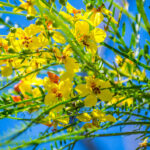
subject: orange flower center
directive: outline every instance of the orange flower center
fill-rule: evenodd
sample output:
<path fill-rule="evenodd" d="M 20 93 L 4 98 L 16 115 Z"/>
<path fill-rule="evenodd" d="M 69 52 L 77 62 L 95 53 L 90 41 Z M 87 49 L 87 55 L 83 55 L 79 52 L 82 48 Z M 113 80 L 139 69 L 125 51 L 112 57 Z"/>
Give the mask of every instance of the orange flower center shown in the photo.
<path fill-rule="evenodd" d="M 28 48 L 30 43 L 32 43 L 31 37 L 30 37 L 25 36 L 20 39 L 23 39 L 22 44 L 27 48 Z"/>
<path fill-rule="evenodd" d="M 96 83 L 94 82 L 92 82 L 91 85 L 92 90 L 94 94 L 100 94 L 101 93 L 100 88 L 101 87 L 96 87 Z"/>

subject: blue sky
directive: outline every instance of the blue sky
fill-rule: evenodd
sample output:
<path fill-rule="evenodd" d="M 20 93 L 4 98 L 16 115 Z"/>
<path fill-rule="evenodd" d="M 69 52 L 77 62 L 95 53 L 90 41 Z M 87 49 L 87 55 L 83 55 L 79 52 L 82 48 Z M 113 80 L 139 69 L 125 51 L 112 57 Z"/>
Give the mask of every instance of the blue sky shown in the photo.
<path fill-rule="evenodd" d="M 84 140 L 78 142 L 75 146 L 75 150 L 89 150 L 90 146 L 94 146 L 95 150 L 133 150 L 138 146 L 139 142 L 140 141 L 135 141 L 136 136 L 130 136 L 126 137 L 122 136 L 118 136 L 114 137 L 109 137 L 97 138 L 90 140 L 86 141 Z M 5 137 L 9 133 L 13 131 L 16 126 L 19 128 L 23 122 L 9 119 L 4 119 L 0 120 L 0 138 Z M 35 127 L 33 127 L 20 137 L 19 137 L 18 141 L 20 139 L 26 139 L 29 137 L 33 137 L 31 138 L 37 137 L 39 133 L 45 130 L 47 128 L 43 125 L 38 125 Z M 13 15 L 9 15 L 10 20 L 11 21 L 22 26 L 23 27 L 27 26 L 32 23 L 34 22 L 32 21 L 27 21 L 25 17 L 21 16 Z M 125 40 L 128 44 L 129 43 L 131 35 L 131 27 L 130 22 L 127 17 L 124 14 L 122 17 L 121 23 L 126 22 L 127 31 L 125 36 Z M 75 7 L 79 9 L 81 8 L 85 8 L 84 3 L 83 5 L 82 0 L 69 0 L 70 3 Z M 135 0 L 128 0 L 129 4 L 129 10 L 132 14 L 136 14 L 137 10 L 136 7 Z M 114 58 L 114 54 L 112 54 L 112 56 L 110 51 L 106 49 L 102 50 L 104 51 L 102 57 L 110 61 Z M 144 30 L 140 30 L 141 36 L 140 40 L 141 46 L 145 43 L 145 38 L 149 39 L 149 37 L 145 31 Z M 8 33 L 7 28 L 2 28 L 4 29 L 0 29 L 0 33 L 1 35 L 5 35 Z M 112 129 L 104 131 L 103 132 L 103 133 L 107 133 L 108 131 L 115 132 L 121 130 L 118 128 L 112 128 Z M 45 146 L 48 150 L 50 144 L 45 144 L 40 146 L 36 149 L 43 149 Z M 130 130 L 135 128 L 133 127 L 135 126 L 125 127 L 124 131 L 130 129 Z M 150 8 L 149 10 L 147 6 L 146 11 L 149 15 L 150 13 Z M 4 14 L 3 13 L 2 18 L 6 18 L 8 15 Z M 148 0 L 147 1 L 145 5 L 148 6 Z M 26 113 L 24 114 L 27 116 L 30 114 Z M 118 14 L 115 15 L 116 19 Z M 88 145 L 87 142 L 92 144 Z M 5 0 L 1 0 L 5 2 L 7 1 Z M 20 117 L 23 114 L 19 114 Z M 121 30 L 121 25 L 120 27 L 120 32 Z M 2 143 L 1 138 L 0 140 Z M 106 41 L 109 42 L 111 41 Z"/>

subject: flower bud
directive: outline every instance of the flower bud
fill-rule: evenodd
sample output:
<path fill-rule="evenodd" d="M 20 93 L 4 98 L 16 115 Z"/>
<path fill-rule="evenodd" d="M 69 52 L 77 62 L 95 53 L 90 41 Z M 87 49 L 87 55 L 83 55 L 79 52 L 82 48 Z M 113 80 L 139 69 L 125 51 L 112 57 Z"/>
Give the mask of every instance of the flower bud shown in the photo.
<path fill-rule="evenodd" d="M 72 107 L 66 107 L 65 110 L 67 112 L 72 110 Z"/>
<path fill-rule="evenodd" d="M 89 3 L 87 3 L 86 8 L 87 10 L 91 10 L 93 8 L 93 4 Z"/>
<path fill-rule="evenodd" d="M 50 31 L 48 31 L 49 38 L 50 36 L 51 38 L 54 34 L 54 32 Z"/>
<path fill-rule="evenodd" d="M 12 48 L 8 48 L 8 53 L 15 53 L 15 50 Z"/>
<path fill-rule="evenodd" d="M 17 28 L 14 27 L 10 28 L 10 32 L 13 33 L 17 32 L 16 31 L 16 29 Z"/>
<path fill-rule="evenodd" d="M 41 18 L 38 18 L 35 23 L 37 25 L 42 25 L 42 21 Z"/>
<path fill-rule="evenodd" d="M 66 5 L 66 0 L 59 0 L 59 3 L 64 6 Z"/>
<path fill-rule="evenodd" d="M 84 102 L 82 100 L 78 100 L 75 102 L 75 106 L 78 107 L 83 107 L 84 106 Z"/>
<path fill-rule="evenodd" d="M 54 28 L 58 28 L 59 24 L 58 26 L 58 23 L 55 22 L 57 21 L 53 21 L 52 24 Z"/>
<path fill-rule="evenodd" d="M 49 3 L 54 3 L 56 1 L 54 0 L 49 0 Z"/>
<path fill-rule="evenodd" d="M 27 20 L 33 20 L 35 17 L 29 14 L 26 16 Z"/>

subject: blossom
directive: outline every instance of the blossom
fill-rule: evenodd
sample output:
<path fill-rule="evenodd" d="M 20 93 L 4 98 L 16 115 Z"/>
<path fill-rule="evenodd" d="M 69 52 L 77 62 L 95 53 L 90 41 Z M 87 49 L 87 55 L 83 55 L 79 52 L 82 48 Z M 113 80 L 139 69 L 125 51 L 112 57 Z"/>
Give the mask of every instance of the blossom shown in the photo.
<path fill-rule="evenodd" d="M 133 98 L 132 97 L 128 98 L 124 97 L 126 96 L 120 96 L 118 95 L 112 98 L 112 100 L 108 103 L 110 104 L 114 104 L 120 101 L 121 102 L 116 105 L 119 107 L 126 104 L 129 106 L 132 104 L 133 104 Z"/>
<path fill-rule="evenodd" d="M 13 10 L 16 12 L 20 12 L 24 10 L 26 10 L 29 15 L 36 15 L 36 11 L 34 7 L 35 0 L 29 0 L 23 1 L 25 0 L 19 0 L 21 3 L 21 5 Z"/>
<path fill-rule="evenodd" d="M 8 50 L 9 45 L 8 47 L 8 41 L 6 39 L 0 38 L 0 52 L 7 52 Z"/>
<path fill-rule="evenodd" d="M 62 101 L 67 100 L 70 96 L 70 95 L 72 88 L 72 84 L 70 80 L 69 79 L 63 80 L 61 80 L 58 84 L 53 82 L 49 82 L 47 79 L 47 77 L 45 81 L 48 81 L 44 83 L 47 90 L 48 90 L 48 94 L 46 95 L 44 101 L 46 106 L 47 105 L 54 105 Z M 56 107 L 54 111 L 56 110 L 57 111 L 61 110 L 63 107 L 63 105 L 59 105 L 61 106 Z"/>
<path fill-rule="evenodd" d="M 101 110 L 95 109 L 89 114 L 87 113 L 82 113 L 77 116 L 76 118 L 81 121 L 84 122 L 88 122 L 92 121 L 92 123 L 88 123 L 84 124 L 83 128 L 88 128 L 99 127 L 101 122 L 108 122 L 106 121 L 112 122 L 116 122 L 116 118 L 109 114 L 110 115 L 107 115 L 103 112 Z"/>
<path fill-rule="evenodd" d="M 89 18 L 90 25 L 91 24 L 95 27 L 99 25 L 103 20 L 104 19 L 104 15 L 103 14 L 107 15 L 107 16 L 111 22 L 115 23 L 116 25 L 117 23 L 113 17 L 111 16 L 112 12 L 104 7 L 104 5 L 101 5 L 101 6 L 97 8 L 94 8 L 90 11 L 88 11 L 83 15 L 87 18 Z"/>
<path fill-rule="evenodd" d="M 59 52 L 61 51 L 57 48 L 54 48 L 53 50 L 57 59 L 59 62 L 64 64 L 65 66 L 66 72 L 70 74 L 72 73 L 73 74 L 79 71 L 79 65 L 76 59 L 72 57 L 71 58 L 72 52 L 72 48 L 71 50 L 70 45 L 68 45 L 64 48 L 63 52 Z"/>
<path fill-rule="evenodd" d="M 103 101 L 107 101 L 106 102 L 111 100 L 113 95 L 108 88 L 112 87 L 110 86 L 112 85 L 108 82 L 110 81 L 104 81 L 100 79 L 92 77 L 88 76 L 90 77 L 85 77 L 86 80 L 86 84 L 80 84 L 75 87 L 75 89 L 78 93 L 80 96 L 85 97 L 86 97 L 84 101 L 85 105 L 86 106 L 88 107 L 95 106 L 97 102 L 97 99 L 99 99 Z"/>
<path fill-rule="evenodd" d="M 50 112 L 48 118 L 49 116 L 49 122 L 53 127 L 54 129 L 52 130 L 56 130 L 57 128 L 57 126 L 63 126 L 64 128 L 64 126 L 69 124 L 69 116 L 66 116 L 62 115 L 59 113 Z"/>
<path fill-rule="evenodd" d="M 3 77 L 7 77 L 11 75 L 12 75 L 13 71 L 12 67 L 9 65 L 1 67 L 1 74 Z"/>
<path fill-rule="evenodd" d="M 27 27 L 23 30 L 22 28 L 18 28 L 16 29 L 16 33 L 9 33 L 8 35 L 8 39 L 10 40 L 12 48 L 17 52 L 20 52 L 22 50 L 36 50 L 44 45 L 41 43 L 41 39 L 44 38 L 45 40 L 44 35 L 36 36 L 38 34 L 42 31 L 42 27 L 38 26 L 34 24 L 31 24 L 31 25 Z M 47 44 L 46 42 L 45 44 Z"/>
<path fill-rule="evenodd" d="M 89 23 L 88 23 L 85 21 L 77 21 L 75 24 L 75 34 L 78 41 L 85 47 L 86 47 L 86 50 L 91 53 L 94 54 L 97 52 L 97 43 L 100 43 L 104 41 L 106 37 L 106 35 L 105 31 L 99 28 L 94 28 L 94 29 L 90 31 L 90 28 Z"/>
<path fill-rule="evenodd" d="M 149 137 L 145 138 L 143 142 L 139 144 L 141 146 L 139 147 L 143 147 L 146 148 L 148 143 L 148 138 Z"/>
<path fill-rule="evenodd" d="M 53 34 L 53 36 L 52 36 L 55 41 L 55 42 L 63 44 L 67 43 L 66 42 L 66 41 L 62 33 L 58 32 L 59 31 L 54 31 Z"/>
<path fill-rule="evenodd" d="M 79 20 L 82 19 L 87 19 L 85 18 L 81 15 L 81 10 L 74 8 L 71 4 L 67 2 L 66 9 L 67 9 L 67 13 L 63 11 L 60 11 L 59 14 L 63 16 L 66 20 L 73 24 L 74 23 Z"/>

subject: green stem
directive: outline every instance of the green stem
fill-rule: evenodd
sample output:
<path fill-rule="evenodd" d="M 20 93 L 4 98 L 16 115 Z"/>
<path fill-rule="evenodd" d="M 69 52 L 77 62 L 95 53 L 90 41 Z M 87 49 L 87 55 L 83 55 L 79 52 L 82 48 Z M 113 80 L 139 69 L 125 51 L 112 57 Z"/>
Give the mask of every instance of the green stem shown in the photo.
<path fill-rule="evenodd" d="M 35 144 L 41 144 L 53 141 L 64 140 L 79 140 L 89 138 L 101 137 L 114 136 L 130 135 L 143 134 L 150 134 L 150 131 L 138 131 L 128 132 L 114 133 L 104 134 L 100 134 L 84 135 L 79 136 L 81 135 L 70 136 L 72 135 L 82 133 L 86 131 L 80 131 L 82 132 L 77 131 L 79 132 L 74 132 L 74 134 L 68 135 L 68 134 L 55 137 L 51 137 L 50 139 L 46 140 L 38 140 L 32 141 L 22 145 L 16 147 L 11 150 L 16 150 L 20 148 L 23 148 L 34 145 Z"/>
<path fill-rule="evenodd" d="M 0 13 L 4 14 L 8 14 L 17 15 L 26 16 L 26 14 L 13 12 L 7 11 L 0 11 Z"/>
<path fill-rule="evenodd" d="M 35 70 L 23 76 L 15 78 L 14 80 L 4 86 L 0 88 L 0 91 L 9 86 L 16 82 L 21 80 L 21 79 L 26 77 L 32 74 L 47 68 L 51 66 L 57 65 L 59 64 L 49 64 L 51 65 L 47 65 L 41 68 Z"/>
<path fill-rule="evenodd" d="M 18 7 L 14 5 L 9 3 L 4 2 L 0 2 L 0 4 L 3 4 L 1 5 L 14 8 Z"/>
<path fill-rule="evenodd" d="M 114 7 L 118 8 L 119 10 L 123 12 L 123 13 L 134 21 L 136 21 L 136 18 L 129 12 L 121 6 L 119 5 L 115 2 L 111 3 L 115 6 Z M 147 30 L 145 25 L 141 23 L 141 27 L 145 30 Z M 111 2 L 113 0 L 108 0 L 106 1 Z"/>
<path fill-rule="evenodd" d="M 148 70 L 150 70 L 150 66 L 146 65 L 135 59 L 129 56 L 125 53 L 118 50 L 113 47 L 112 47 L 109 45 L 105 43 L 102 44 L 102 45 L 108 48 L 114 52 L 126 58 L 127 58 L 137 64 Z"/>

